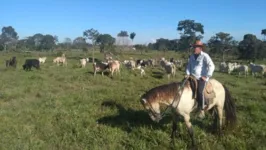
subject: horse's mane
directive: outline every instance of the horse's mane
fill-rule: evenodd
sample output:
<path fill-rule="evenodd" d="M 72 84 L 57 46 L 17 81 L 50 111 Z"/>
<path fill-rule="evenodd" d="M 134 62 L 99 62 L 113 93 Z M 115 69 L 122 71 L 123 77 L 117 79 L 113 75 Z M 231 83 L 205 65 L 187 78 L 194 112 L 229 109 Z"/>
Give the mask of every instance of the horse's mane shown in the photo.
<path fill-rule="evenodd" d="M 160 100 L 165 101 L 163 100 L 168 100 L 175 97 L 178 92 L 178 90 L 184 81 L 186 79 L 184 79 L 180 82 L 174 82 L 167 84 L 161 85 L 153 88 L 148 91 L 143 95 L 142 95 L 141 99 L 145 99 L 151 103 L 155 102 L 156 101 Z M 192 91 L 192 98 L 196 98 L 198 85 L 196 78 L 190 76 L 187 80 L 183 87 L 180 88 L 190 88 Z"/>
<path fill-rule="evenodd" d="M 173 83 L 161 85 L 153 88 L 146 92 L 141 98 L 144 98 L 151 103 L 156 101 L 159 100 L 166 100 L 170 98 L 171 97 L 173 97 L 173 99 L 176 94 L 177 94 L 180 83 L 181 82 L 171 82 Z"/>

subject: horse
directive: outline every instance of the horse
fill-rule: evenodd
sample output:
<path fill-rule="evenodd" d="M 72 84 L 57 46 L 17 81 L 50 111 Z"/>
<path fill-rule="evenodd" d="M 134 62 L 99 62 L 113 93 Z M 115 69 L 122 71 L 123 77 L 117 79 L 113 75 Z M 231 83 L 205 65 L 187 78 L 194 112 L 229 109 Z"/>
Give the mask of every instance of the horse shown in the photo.
<path fill-rule="evenodd" d="M 181 82 L 174 82 L 167 84 L 161 85 L 151 89 L 141 96 L 140 101 L 143 106 L 145 110 L 147 110 L 150 117 L 153 121 L 158 122 L 163 118 L 167 109 L 171 109 L 173 113 L 173 121 L 172 128 L 171 139 L 174 140 L 174 136 L 177 135 L 177 131 L 178 116 L 183 116 L 189 134 L 192 141 L 192 146 L 195 147 L 196 145 L 192 125 L 190 121 L 190 113 L 195 110 L 199 110 L 198 103 L 196 97 L 197 83 L 196 79 L 190 76 L 186 78 Z M 223 114 L 223 110 L 225 110 L 226 126 L 229 127 L 234 127 L 237 121 L 235 103 L 231 96 L 229 90 L 221 83 L 215 79 L 211 78 L 206 86 L 207 87 L 212 89 L 215 94 L 211 99 L 204 99 L 210 102 L 205 110 L 206 112 L 211 111 L 216 111 L 215 120 L 214 122 L 217 126 L 217 119 L 219 119 L 219 128 L 218 133 L 222 133 L 221 132 L 223 121 L 222 122 Z M 160 108 L 161 103 L 168 105 L 165 111 L 161 113 Z"/>

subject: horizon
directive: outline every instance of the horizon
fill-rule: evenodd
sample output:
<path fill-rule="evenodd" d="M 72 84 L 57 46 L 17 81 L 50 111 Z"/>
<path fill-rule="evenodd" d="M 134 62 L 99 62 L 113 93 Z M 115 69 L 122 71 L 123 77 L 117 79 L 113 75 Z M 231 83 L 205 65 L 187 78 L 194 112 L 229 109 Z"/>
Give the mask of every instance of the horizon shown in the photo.
<path fill-rule="evenodd" d="M 204 25 L 203 43 L 207 41 L 214 35 L 219 32 L 224 32 L 229 33 L 238 41 L 242 41 L 244 34 L 254 34 L 258 39 L 262 39 L 261 30 L 266 28 L 266 18 L 262 15 L 266 13 L 265 8 L 266 2 L 262 0 L 246 1 L 233 1 L 227 0 L 220 2 L 213 2 L 208 0 L 204 0 L 200 3 L 196 2 L 189 2 L 185 1 L 181 4 L 173 0 L 161 2 L 148 0 L 144 1 L 139 0 L 126 2 L 121 0 L 109 1 L 91 1 L 79 0 L 75 1 L 67 0 L 69 1 L 57 0 L 58 1 L 47 0 L 44 2 L 38 2 L 31 0 L 26 0 L 22 2 L 18 0 L 3 1 L 2 6 L 10 6 L 8 7 L 3 7 L 0 11 L 1 14 L 5 14 L 0 19 L 0 27 L 11 26 L 16 30 L 20 39 L 33 35 L 37 33 L 54 35 L 58 36 L 59 42 L 63 42 L 65 38 L 69 37 L 73 41 L 76 37 L 83 36 L 83 31 L 92 28 L 96 29 L 101 33 L 106 33 L 111 35 L 116 38 L 118 33 L 123 29 L 129 33 L 135 32 L 136 36 L 134 40 L 134 44 L 145 44 L 153 42 L 157 39 L 161 38 L 172 39 L 179 39 L 179 31 L 177 31 L 177 26 L 179 21 L 187 19 L 194 20 Z"/>

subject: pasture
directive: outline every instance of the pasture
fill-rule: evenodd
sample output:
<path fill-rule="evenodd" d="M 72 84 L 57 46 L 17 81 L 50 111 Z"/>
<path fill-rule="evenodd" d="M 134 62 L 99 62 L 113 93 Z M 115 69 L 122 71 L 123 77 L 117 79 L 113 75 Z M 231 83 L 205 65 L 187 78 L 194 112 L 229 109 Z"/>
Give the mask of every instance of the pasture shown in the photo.
<path fill-rule="evenodd" d="M 79 58 L 86 58 L 85 53 L 71 52 L 66 52 L 67 66 L 57 66 L 52 63 L 53 58 L 52 53 L 42 53 L 43 56 L 47 56 L 46 62 L 41 65 L 41 70 L 35 70 L 27 72 L 21 68 L 26 58 L 38 58 L 39 53 L 1 53 L 0 80 L 0 149 L 5 149 L 9 150 L 14 149 L 43 149 L 82 150 L 86 149 L 90 150 L 135 149 L 139 150 L 146 149 L 188 149 L 190 144 L 190 139 L 185 126 L 183 122 L 179 123 L 179 127 L 180 137 L 176 139 L 174 147 L 170 142 L 171 125 L 171 117 L 164 118 L 160 123 L 156 123 L 152 122 L 139 101 L 140 96 L 146 91 L 156 86 L 174 81 L 181 81 L 185 71 L 177 71 L 177 76 L 168 80 L 165 74 L 162 78 L 159 68 L 150 68 L 146 69 L 146 76 L 141 77 L 138 70 L 133 71 L 122 67 L 121 75 L 110 78 L 107 74 L 103 77 L 99 74 L 95 77 L 93 76 L 92 63 L 87 64 L 85 68 L 78 68 Z M 210 128 L 212 121 L 211 114 L 201 120 L 194 114 L 191 119 L 199 149 L 210 150 L 237 150 L 254 149 L 261 150 L 266 149 L 266 78 L 254 78 L 249 74 L 247 78 L 216 72 L 213 77 L 226 85 L 234 98 L 236 103 L 238 122 L 237 127 L 232 131 L 225 131 L 224 136 L 219 137 L 211 132 Z M 147 53 L 143 55 L 132 53 L 118 57 L 121 61 L 130 57 L 137 58 L 151 58 L 156 56 L 156 53 Z M 12 56 L 17 56 L 18 64 L 16 69 L 11 68 L 5 69 L 4 61 Z M 182 57 L 176 53 L 169 52 L 167 55 L 179 58 Z M 102 54 L 96 53 L 96 58 L 104 59 Z M 219 67 L 216 63 L 216 71 Z"/>

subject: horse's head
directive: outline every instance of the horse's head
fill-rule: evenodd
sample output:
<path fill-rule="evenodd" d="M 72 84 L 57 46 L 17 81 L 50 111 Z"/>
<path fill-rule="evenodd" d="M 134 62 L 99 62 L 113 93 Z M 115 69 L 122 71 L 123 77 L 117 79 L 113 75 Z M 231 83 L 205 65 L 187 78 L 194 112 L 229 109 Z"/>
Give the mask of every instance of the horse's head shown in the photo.
<path fill-rule="evenodd" d="M 150 117 L 153 121 L 158 122 L 162 119 L 162 117 L 160 111 L 159 103 L 151 103 L 150 101 L 143 97 L 142 96 L 140 102 L 141 102 L 144 108 L 145 109 L 147 110 Z"/>

